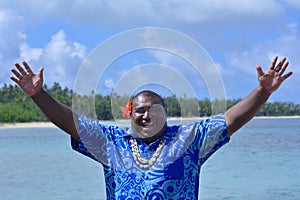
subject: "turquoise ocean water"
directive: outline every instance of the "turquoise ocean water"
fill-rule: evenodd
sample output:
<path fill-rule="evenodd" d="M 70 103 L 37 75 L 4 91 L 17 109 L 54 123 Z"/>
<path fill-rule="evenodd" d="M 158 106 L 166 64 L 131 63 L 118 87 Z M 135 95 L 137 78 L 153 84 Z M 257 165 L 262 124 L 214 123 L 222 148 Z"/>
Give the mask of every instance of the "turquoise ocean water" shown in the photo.
<path fill-rule="evenodd" d="M 203 165 L 201 174 L 200 199 L 207 200 L 221 199 L 226 200 L 258 200 L 273 199 L 296 200 L 300 199 L 300 118 L 258 118 L 251 121 L 234 135 L 229 143 L 217 152 Z M 105 189 L 101 166 L 97 163 L 71 150 L 69 136 L 56 128 L 0 128 L 0 200 L 100 200 L 105 199 Z M 170 123 L 178 123 L 178 121 L 170 121 Z"/>

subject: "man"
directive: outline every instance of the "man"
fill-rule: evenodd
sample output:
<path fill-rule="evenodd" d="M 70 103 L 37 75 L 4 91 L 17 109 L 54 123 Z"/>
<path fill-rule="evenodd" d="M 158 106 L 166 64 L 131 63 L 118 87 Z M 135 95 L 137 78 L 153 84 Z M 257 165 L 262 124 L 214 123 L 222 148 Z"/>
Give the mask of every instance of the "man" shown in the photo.
<path fill-rule="evenodd" d="M 79 114 L 74 113 L 71 109 L 59 103 L 42 89 L 43 81 L 43 68 L 39 69 L 38 73 L 34 74 L 26 62 L 23 62 L 25 69 L 17 63 L 12 71 L 15 76 L 11 77 L 34 101 L 52 122 L 71 136 L 73 149 L 101 163 L 105 174 L 107 199 L 198 199 L 199 177 L 201 166 L 216 150 L 229 141 L 230 136 L 251 119 L 274 91 L 278 89 L 282 82 L 292 75 L 292 71 L 283 75 L 289 63 L 284 58 L 277 64 L 278 57 L 275 57 L 268 70 L 264 73 L 260 66 L 256 66 L 258 77 L 259 86 L 252 91 L 250 95 L 232 107 L 224 113 L 199 122 L 175 126 L 168 126 L 166 122 L 166 114 L 162 98 L 157 94 L 151 91 L 142 91 L 134 97 L 132 103 L 128 103 L 128 111 L 131 118 L 131 128 L 125 130 L 115 126 L 107 126 Z"/>

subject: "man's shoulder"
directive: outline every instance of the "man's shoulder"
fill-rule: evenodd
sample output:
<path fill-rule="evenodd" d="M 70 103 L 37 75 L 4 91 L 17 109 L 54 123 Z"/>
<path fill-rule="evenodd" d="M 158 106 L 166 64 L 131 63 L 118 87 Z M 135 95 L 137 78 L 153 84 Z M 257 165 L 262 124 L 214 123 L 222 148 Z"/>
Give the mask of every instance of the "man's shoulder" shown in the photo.
<path fill-rule="evenodd" d="M 97 131 L 106 132 L 106 133 L 110 132 L 116 135 L 121 136 L 125 135 L 129 133 L 129 128 L 127 127 L 122 127 L 112 123 L 108 122 L 99 121 L 98 119 L 92 119 L 83 115 L 77 114 L 79 130 L 80 129 L 87 129 Z"/>

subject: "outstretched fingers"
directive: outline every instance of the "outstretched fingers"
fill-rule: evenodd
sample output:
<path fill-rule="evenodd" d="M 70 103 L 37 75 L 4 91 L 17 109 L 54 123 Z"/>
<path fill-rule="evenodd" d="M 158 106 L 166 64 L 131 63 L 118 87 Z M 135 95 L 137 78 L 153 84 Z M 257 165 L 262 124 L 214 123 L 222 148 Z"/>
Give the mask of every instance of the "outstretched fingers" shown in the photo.
<path fill-rule="evenodd" d="M 17 70 L 13 69 L 11 69 L 11 70 L 16 77 L 20 79 L 22 78 L 22 76 Z"/>
<path fill-rule="evenodd" d="M 256 67 L 258 78 L 264 75 L 264 73 L 261 66 L 260 65 L 256 65 Z"/>
<path fill-rule="evenodd" d="M 282 67 L 286 65 L 287 61 L 286 63 L 286 58 L 284 57 L 278 64 L 274 70 L 274 71 L 279 72 L 281 71 Z"/>
<path fill-rule="evenodd" d="M 19 72 L 24 76 L 27 74 L 25 70 L 24 71 L 23 67 L 20 67 L 22 66 L 18 63 L 15 64 L 15 65 Z"/>
<path fill-rule="evenodd" d="M 293 74 L 292 72 L 288 72 L 288 73 L 282 76 L 282 75 L 285 71 L 287 68 L 289 64 L 290 63 L 286 61 L 286 58 L 283 58 L 280 63 L 279 63 L 275 69 L 276 73 L 277 71 L 279 75 L 280 76 L 282 81 L 283 81 L 289 77 Z"/>
<path fill-rule="evenodd" d="M 39 69 L 38 72 L 37 76 L 41 78 L 43 78 L 43 74 L 44 68 L 43 67 Z"/>
<path fill-rule="evenodd" d="M 293 74 L 293 72 L 289 72 L 280 78 L 282 78 L 282 82 L 283 81 L 289 77 Z"/>
<path fill-rule="evenodd" d="M 9 78 L 15 82 L 20 85 L 20 81 L 24 78 L 23 77 L 28 75 L 33 74 L 33 73 L 30 67 L 27 63 L 28 62 L 23 61 L 22 63 L 24 67 L 22 67 L 19 63 L 15 63 L 15 67 L 17 68 L 12 68 L 11 71 L 15 76 L 12 76 Z M 24 68 L 25 66 L 25 70 Z M 41 73 L 40 75 L 42 75 Z"/>
<path fill-rule="evenodd" d="M 274 69 L 278 59 L 278 56 L 276 56 L 273 60 L 271 64 L 270 65 L 269 69 L 275 70 Z"/>
<path fill-rule="evenodd" d="M 16 76 L 10 76 L 10 79 L 14 81 L 15 83 L 20 84 L 20 82 L 23 77 L 16 69 L 11 69 L 11 72 Z"/>
<path fill-rule="evenodd" d="M 10 79 L 19 85 L 20 85 L 20 80 L 13 76 L 10 76 Z M 13 70 L 12 72 L 14 73 Z"/>
<path fill-rule="evenodd" d="M 278 72 L 280 76 L 284 73 L 289 64 L 289 62 L 285 62 L 287 63 L 284 63 L 283 68 L 282 66 Z"/>
<path fill-rule="evenodd" d="M 22 62 L 25 67 L 25 69 L 26 69 L 28 73 L 32 74 L 33 73 L 31 69 L 27 63 L 27 62 L 24 61 Z"/>

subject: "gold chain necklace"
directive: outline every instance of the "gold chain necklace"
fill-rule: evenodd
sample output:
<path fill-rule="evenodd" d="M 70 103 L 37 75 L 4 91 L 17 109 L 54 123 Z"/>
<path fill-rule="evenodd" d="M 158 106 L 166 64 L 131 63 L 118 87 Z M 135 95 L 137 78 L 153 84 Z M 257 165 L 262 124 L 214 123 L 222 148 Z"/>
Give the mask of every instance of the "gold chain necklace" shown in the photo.
<path fill-rule="evenodd" d="M 161 153 L 161 151 L 165 143 L 165 139 L 161 140 L 155 152 L 151 158 L 152 159 L 147 160 L 147 159 L 142 158 L 138 151 L 137 141 L 133 138 L 130 138 L 131 146 L 133 152 L 134 158 L 135 163 L 142 169 L 149 169 L 156 161 Z"/>

